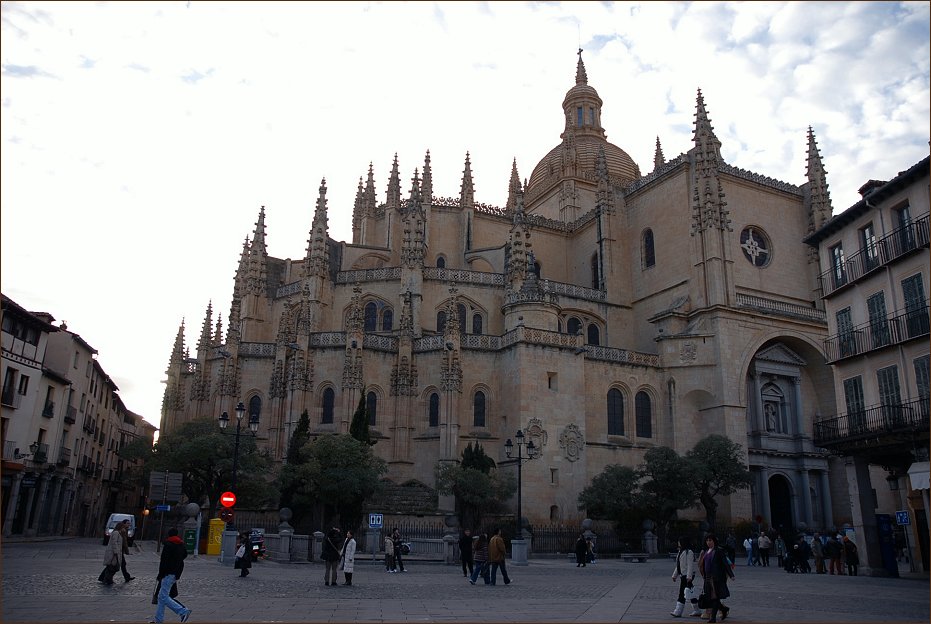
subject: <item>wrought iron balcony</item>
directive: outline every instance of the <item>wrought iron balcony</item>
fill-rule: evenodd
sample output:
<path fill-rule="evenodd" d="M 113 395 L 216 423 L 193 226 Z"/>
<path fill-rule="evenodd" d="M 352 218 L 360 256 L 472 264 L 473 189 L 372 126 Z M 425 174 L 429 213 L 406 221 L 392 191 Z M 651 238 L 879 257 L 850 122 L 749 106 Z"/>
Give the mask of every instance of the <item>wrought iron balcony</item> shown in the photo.
<path fill-rule="evenodd" d="M 842 454 L 889 452 L 889 450 L 898 446 L 910 450 L 917 437 L 922 438 L 927 445 L 929 426 L 929 398 L 921 398 L 904 403 L 880 405 L 822 420 L 814 423 L 814 445 Z"/>
<path fill-rule="evenodd" d="M 54 402 L 51 401 L 46 403 L 44 407 L 42 412 L 42 416 L 48 418 L 53 418 L 54 416 L 55 406 Z"/>
<path fill-rule="evenodd" d="M 33 462 L 39 464 L 45 464 L 48 460 L 48 455 L 49 445 L 45 443 L 38 444 L 38 449 L 35 453 L 32 458 Z"/>
<path fill-rule="evenodd" d="M 72 449 L 64 447 L 60 447 L 59 457 L 57 463 L 62 466 L 66 466 L 70 464 L 72 453 Z"/>
<path fill-rule="evenodd" d="M 17 410 L 20 407 L 23 395 L 16 393 L 12 387 L 3 391 L 0 397 L 0 402 L 3 406 L 10 407 Z"/>
<path fill-rule="evenodd" d="M 931 321 L 929 321 L 929 302 L 927 299 L 922 306 L 905 312 L 898 312 L 894 315 L 855 326 L 848 331 L 833 335 L 824 340 L 827 363 L 832 363 L 847 358 L 863 354 L 892 345 L 896 345 L 917 338 L 927 337 L 931 331 Z"/>
<path fill-rule="evenodd" d="M 64 422 L 70 424 L 74 424 L 76 421 L 77 408 L 71 405 L 67 405 L 64 417 Z"/>
<path fill-rule="evenodd" d="M 7 440 L 4 442 L 2 459 L 4 460 L 11 461 L 15 460 L 17 445 L 16 441 Z"/>

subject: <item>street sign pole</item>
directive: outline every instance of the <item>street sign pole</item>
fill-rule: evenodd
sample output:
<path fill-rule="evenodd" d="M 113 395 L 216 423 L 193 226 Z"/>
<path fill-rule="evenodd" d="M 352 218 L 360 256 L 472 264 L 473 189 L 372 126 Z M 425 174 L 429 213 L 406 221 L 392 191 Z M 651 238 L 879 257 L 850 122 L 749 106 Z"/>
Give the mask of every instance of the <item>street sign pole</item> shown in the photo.
<path fill-rule="evenodd" d="M 160 524 L 158 541 L 157 546 L 157 552 L 160 552 L 161 544 L 163 538 L 164 516 L 164 511 L 163 508 L 160 512 Z M 168 480 L 168 471 L 166 470 L 164 475 L 163 498 L 161 507 L 165 506 L 167 500 Z"/>
<path fill-rule="evenodd" d="M 917 572 L 917 567 L 911 553 L 909 542 L 908 534 L 910 526 L 910 517 L 907 509 L 903 511 L 896 511 L 896 520 L 899 525 L 903 527 L 903 533 L 905 544 L 905 554 L 909 563 L 909 568 L 910 572 Z"/>

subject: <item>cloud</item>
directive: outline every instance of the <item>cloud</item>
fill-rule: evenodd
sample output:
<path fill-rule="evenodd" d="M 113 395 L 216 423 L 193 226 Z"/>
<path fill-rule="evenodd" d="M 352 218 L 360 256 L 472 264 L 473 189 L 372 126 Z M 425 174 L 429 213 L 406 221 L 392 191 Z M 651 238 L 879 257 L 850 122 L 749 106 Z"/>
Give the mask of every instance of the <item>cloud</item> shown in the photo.
<path fill-rule="evenodd" d="M 180 76 L 182 80 L 190 84 L 195 84 L 203 79 L 211 76 L 214 72 L 214 68 L 210 68 L 204 73 L 192 69 L 188 74 Z"/>
<path fill-rule="evenodd" d="M 54 76 L 48 72 L 34 65 L 27 66 L 23 66 L 11 64 L 2 64 L 2 75 L 19 78 L 45 77 L 54 78 Z"/>

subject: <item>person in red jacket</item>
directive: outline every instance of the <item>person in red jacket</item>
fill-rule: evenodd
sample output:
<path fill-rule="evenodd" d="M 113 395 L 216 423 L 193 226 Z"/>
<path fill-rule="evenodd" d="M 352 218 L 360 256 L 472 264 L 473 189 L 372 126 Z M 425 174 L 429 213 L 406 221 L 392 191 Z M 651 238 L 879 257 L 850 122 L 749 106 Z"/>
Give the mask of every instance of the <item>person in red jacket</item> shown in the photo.
<path fill-rule="evenodd" d="M 182 623 L 187 622 L 191 614 L 191 609 L 186 608 L 175 600 L 170 597 L 170 591 L 182 574 L 184 566 L 184 560 L 187 555 L 187 550 L 175 527 L 168 530 L 168 536 L 163 545 L 157 579 L 160 581 L 158 600 L 154 622 L 160 624 L 164 623 L 164 612 L 166 606 L 181 618 Z"/>

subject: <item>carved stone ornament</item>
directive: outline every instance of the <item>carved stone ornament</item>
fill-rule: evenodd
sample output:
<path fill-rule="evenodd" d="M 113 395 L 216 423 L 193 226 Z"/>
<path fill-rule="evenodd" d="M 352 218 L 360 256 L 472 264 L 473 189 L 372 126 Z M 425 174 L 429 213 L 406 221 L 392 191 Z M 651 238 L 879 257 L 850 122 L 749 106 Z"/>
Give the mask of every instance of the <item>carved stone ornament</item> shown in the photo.
<path fill-rule="evenodd" d="M 559 444 L 566 459 L 571 462 L 578 461 L 581 457 L 581 453 L 584 448 L 584 439 L 579 427 L 575 424 L 569 424 L 563 430 L 559 437 Z"/>
<path fill-rule="evenodd" d="M 541 419 L 534 417 L 529 419 L 527 427 L 525 429 L 525 435 L 527 436 L 528 440 L 533 442 L 538 451 L 542 451 L 543 447 L 546 446 L 548 439 L 548 432 L 543 428 L 543 424 Z"/>
<path fill-rule="evenodd" d="M 697 356 L 697 346 L 695 342 L 691 341 L 687 341 L 682 346 L 680 354 L 680 361 L 683 363 L 691 363 L 695 361 Z"/>

